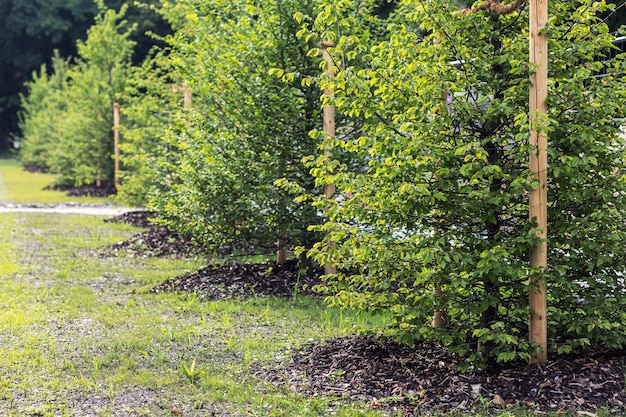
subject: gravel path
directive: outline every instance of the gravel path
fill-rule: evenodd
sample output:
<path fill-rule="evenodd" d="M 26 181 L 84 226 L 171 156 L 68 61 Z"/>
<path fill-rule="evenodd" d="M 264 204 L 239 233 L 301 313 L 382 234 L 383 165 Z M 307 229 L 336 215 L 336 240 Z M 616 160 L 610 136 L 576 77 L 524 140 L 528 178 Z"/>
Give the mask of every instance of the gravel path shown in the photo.
<path fill-rule="evenodd" d="M 0 203 L 0 213 L 20 212 L 21 213 L 43 213 L 66 214 L 92 215 L 109 216 L 117 216 L 132 211 L 136 211 L 136 208 L 125 208 L 104 204 L 77 204 L 72 203 L 64 204 L 38 205 L 25 205 L 6 203 Z M 0 194 L 2 193 L 2 189 L 0 185 Z"/>

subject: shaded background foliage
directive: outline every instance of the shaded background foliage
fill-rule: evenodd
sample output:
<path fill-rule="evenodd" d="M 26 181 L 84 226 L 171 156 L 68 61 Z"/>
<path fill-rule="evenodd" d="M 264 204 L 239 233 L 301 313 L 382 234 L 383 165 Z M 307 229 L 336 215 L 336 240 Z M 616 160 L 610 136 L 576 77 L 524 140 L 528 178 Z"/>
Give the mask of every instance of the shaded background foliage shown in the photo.
<path fill-rule="evenodd" d="M 123 18 L 127 8 L 123 6 L 119 12 L 102 9 L 95 19 L 95 24 L 89 28 L 86 41 L 77 41 L 78 56 L 70 66 L 58 56 L 53 60 L 53 74 L 47 75 L 45 64 L 33 81 L 27 84 L 37 95 L 24 97 L 20 125 L 24 133 L 24 144 L 21 154 L 22 162 L 31 168 L 49 170 L 57 176 L 57 185 L 70 186 L 94 185 L 99 188 L 110 186 L 114 183 L 113 158 L 113 126 L 112 103 L 120 98 L 130 74 L 130 60 L 135 42 L 129 39 L 132 29 Z M 40 97 L 45 89 L 49 90 L 47 95 Z"/>
<path fill-rule="evenodd" d="M 93 0 L 0 0 L 0 152 L 5 151 L 11 146 L 14 138 L 20 136 L 17 114 L 20 107 L 19 94 L 28 94 L 24 83 L 30 80 L 34 71 L 38 71 L 43 63 L 50 69 L 55 49 L 62 58 L 76 56 L 76 41 L 86 39 L 87 29 L 93 25 L 95 16 L 98 12 L 98 4 Z M 110 8 L 119 9 L 124 3 L 129 5 L 127 19 L 132 23 L 137 23 L 136 28 L 131 38 L 138 44 L 134 50 L 134 62 L 141 62 L 150 49 L 157 41 L 145 32 L 150 31 L 163 36 L 172 31 L 166 21 L 154 9 L 160 4 L 160 0 L 147 0 L 142 2 L 146 6 L 138 6 L 134 3 L 121 0 L 105 0 L 104 5 Z"/>

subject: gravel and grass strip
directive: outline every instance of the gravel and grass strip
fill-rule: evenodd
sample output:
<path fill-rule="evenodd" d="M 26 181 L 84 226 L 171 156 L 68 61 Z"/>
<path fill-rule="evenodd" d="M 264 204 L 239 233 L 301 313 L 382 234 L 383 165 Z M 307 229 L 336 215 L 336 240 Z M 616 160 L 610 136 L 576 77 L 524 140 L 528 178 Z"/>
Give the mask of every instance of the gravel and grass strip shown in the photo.
<path fill-rule="evenodd" d="M 359 319 L 325 307 L 319 300 L 258 298 L 242 302 L 233 299 L 207 302 L 192 294 L 152 294 L 147 290 L 167 279 L 198 269 L 203 263 L 200 259 L 177 259 L 93 256 L 98 249 L 129 237 L 139 229 L 127 225 L 103 223 L 103 218 L 90 216 L 8 213 L 0 216 L 0 416 L 156 416 L 173 415 L 196 416 L 282 415 L 286 416 L 341 415 L 381 415 L 363 404 L 345 405 L 334 403 L 332 398 L 311 398 L 270 384 L 250 372 L 251 367 L 274 362 L 290 347 L 315 339 L 322 340 L 345 334 Z"/>

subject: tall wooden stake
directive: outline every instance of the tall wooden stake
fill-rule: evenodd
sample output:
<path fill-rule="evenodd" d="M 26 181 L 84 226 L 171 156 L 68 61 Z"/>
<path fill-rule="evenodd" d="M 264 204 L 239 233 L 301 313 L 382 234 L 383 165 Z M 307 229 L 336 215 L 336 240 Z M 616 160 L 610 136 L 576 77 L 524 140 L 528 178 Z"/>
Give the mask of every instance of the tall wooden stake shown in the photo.
<path fill-rule="evenodd" d="M 186 85 L 185 84 L 184 93 L 184 108 L 190 108 L 192 103 L 192 92 L 190 87 Z"/>
<path fill-rule="evenodd" d="M 276 263 L 281 265 L 286 263 L 288 259 L 288 254 L 287 250 L 284 246 L 285 244 L 285 240 L 283 239 L 278 239 L 277 241 L 277 245 L 278 249 L 276 253 Z"/>
<path fill-rule="evenodd" d="M 325 105 L 323 109 L 323 125 L 326 138 L 335 138 L 335 105 Z M 322 55 L 326 63 L 326 68 L 325 72 L 328 79 L 332 81 L 334 78 L 334 61 L 328 50 L 328 48 L 336 46 L 333 42 L 321 42 L 320 46 L 322 50 Z M 325 184 L 324 193 L 327 198 L 331 198 L 336 190 L 335 184 Z M 336 273 L 336 268 L 332 265 L 325 265 L 325 274 L 332 274 Z M 329 87 L 324 89 L 324 96 L 332 97 L 335 91 Z M 330 149 L 325 149 L 324 154 L 326 159 L 330 159 L 331 155 Z M 329 242 L 331 247 L 335 242 Z"/>
<path fill-rule="evenodd" d="M 548 15 L 548 0 L 530 0 L 530 61 L 535 71 L 531 77 L 530 98 L 530 120 L 531 124 L 530 143 L 533 149 L 530 156 L 530 167 L 539 182 L 539 186 L 530 192 L 530 220 L 536 222 L 537 235 L 544 240 L 547 235 L 547 136 L 543 124 L 538 118 L 547 114 L 546 100 L 547 96 L 548 64 L 548 48 L 546 35 L 542 32 L 546 26 Z M 531 363 L 542 363 L 547 361 L 547 289 L 543 274 L 532 276 L 529 297 L 530 316 L 529 321 L 529 341 L 541 348 L 541 352 L 534 354 L 531 358 Z M 547 243 L 544 241 L 531 251 L 530 267 L 547 269 Z"/>
<path fill-rule="evenodd" d="M 183 92 L 184 96 L 184 98 L 183 105 L 185 109 L 191 107 L 192 101 L 192 91 L 190 87 L 185 83 L 184 83 L 180 85 L 174 85 L 172 84 L 170 88 L 173 93 L 176 93 Z"/>
<path fill-rule="evenodd" d="M 120 107 L 119 103 L 115 102 L 113 105 L 114 132 L 114 174 L 115 188 L 118 189 L 119 188 L 120 158 L 119 144 L 120 134 L 119 129 L 120 119 L 120 115 L 119 111 Z"/>

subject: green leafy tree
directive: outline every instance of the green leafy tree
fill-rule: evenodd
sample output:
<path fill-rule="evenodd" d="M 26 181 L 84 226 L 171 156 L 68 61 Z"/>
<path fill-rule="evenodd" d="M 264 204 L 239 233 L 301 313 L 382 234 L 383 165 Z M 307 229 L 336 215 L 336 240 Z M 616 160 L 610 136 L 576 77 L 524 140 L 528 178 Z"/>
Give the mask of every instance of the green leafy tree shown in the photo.
<path fill-rule="evenodd" d="M 466 14 L 437 0 L 407 1 L 394 10 L 389 40 L 367 45 L 366 68 L 350 65 L 355 51 L 363 47 L 354 36 L 338 38 L 334 55 L 347 64 L 332 83 L 338 112 L 362 119 L 360 136 L 326 138 L 322 146 L 336 150 L 332 162 L 320 157 L 310 162 L 318 184 L 335 183 L 341 198 L 316 197 L 315 206 L 326 215 L 327 222 L 313 228 L 326 236 L 309 254 L 323 263 L 333 263 L 340 271 L 327 279 L 331 303 L 358 309 L 390 313 L 394 320 L 380 330 L 408 343 L 424 339 L 440 341 L 472 363 L 482 365 L 528 357 L 534 348 L 527 341 L 529 276 L 538 272 L 528 266 L 528 253 L 538 242 L 528 219 L 528 193 L 536 184 L 528 168 L 529 146 L 528 90 L 529 84 L 527 8 L 500 15 L 484 10 Z M 588 345 L 622 348 L 626 340 L 626 297 L 622 296 L 626 237 L 624 142 L 616 119 L 624 117 L 623 104 L 626 92 L 623 54 L 608 63 L 601 62 L 614 37 L 597 16 L 608 8 L 604 1 L 578 0 L 551 4 L 550 37 L 550 89 L 547 118 L 550 162 L 549 209 L 549 267 L 545 274 L 548 286 L 550 351 L 566 352 Z M 341 19 L 332 11 L 351 8 L 350 0 L 329 3 L 316 20 L 320 38 L 331 37 Z M 431 326 L 435 311 L 443 314 L 443 326 Z M 606 65 L 608 76 L 594 77 Z"/>
<path fill-rule="evenodd" d="M 183 94 L 172 91 L 183 84 L 170 56 L 170 50 L 166 48 L 160 50 L 144 61 L 142 65 L 131 68 L 123 97 L 124 105 L 121 109 L 121 133 L 122 139 L 120 143 L 121 173 L 121 185 L 118 189 L 117 198 L 123 202 L 140 206 L 148 204 L 150 194 L 162 190 L 169 189 L 168 183 L 173 174 L 166 169 L 178 165 L 171 159 L 176 157 L 178 153 L 168 146 L 164 138 L 172 134 L 179 135 L 187 125 L 181 118 L 186 116 L 180 109 L 183 105 Z"/>
<path fill-rule="evenodd" d="M 21 142 L 20 159 L 23 165 L 30 169 L 48 171 L 51 158 L 51 153 L 60 137 L 58 132 L 59 126 L 59 119 L 66 108 L 66 102 L 63 97 L 67 88 L 68 81 L 67 74 L 69 63 L 57 54 L 52 61 L 52 74 L 48 75 L 46 65 L 42 65 L 39 72 L 33 74 L 33 79 L 26 84 L 29 94 L 21 99 L 22 105 L 20 127 L 23 139 Z"/>
<path fill-rule="evenodd" d="M 17 125 L 17 115 L 20 105 L 20 94 L 25 95 L 28 88 L 25 84 L 32 72 L 37 70 L 45 63 L 49 71 L 52 67 L 53 51 L 58 49 L 60 57 L 67 58 L 77 55 L 76 42 L 85 39 L 87 30 L 93 23 L 94 16 L 99 12 L 98 2 L 91 0 L 3 0 L 0 4 L 0 150 L 8 146 L 11 141 L 18 142 L 21 134 Z M 124 3 L 128 5 L 127 19 L 136 26 L 130 38 L 138 43 L 134 50 L 133 61 L 137 63 L 142 61 L 151 47 L 159 42 L 150 33 L 164 35 L 170 32 L 169 24 L 162 19 L 158 11 L 160 0 L 143 0 L 139 2 L 116 0 L 108 0 L 103 3 L 109 8 L 118 10 Z"/>
<path fill-rule="evenodd" d="M 69 80 L 63 95 L 64 104 L 62 112 L 54 117 L 57 122 L 55 129 L 57 136 L 53 144 L 54 149 L 50 153 L 50 170 L 57 175 L 59 184 L 72 185 L 94 184 L 97 186 L 112 185 L 114 175 L 113 168 L 112 105 L 118 95 L 123 91 L 127 76 L 134 42 L 128 39 L 130 32 L 125 21 L 121 20 L 126 10 L 123 6 L 119 13 L 108 9 L 96 17 L 95 24 L 89 29 L 87 40 L 78 44 L 79 60 L 66 72 Z"/>
<path fill-rule="evenodd" d="M 203 244 L 214 247 L 245 242 L 258 248 L 273 247 L 278 239 L 288 244 L 312 245 L 314 237 L 306 228 L 319 220 L 316 210 L 305 202 L 294 202 L 292 197 L 274 184 L 277 180 L 286 179 L 311 192 L 316 186 L 302 162 L 304 156 L 316 153 L 319 141 L 310 137 L 307 132 L 321 125 L 320 90 L 311 82 L 320 72 L 320 58 L 307 53 L 312 45 L 294 36 L 301 28 L 293 15 L 313 15 L 317 2 L 273 1 L 262 3 L 243 1 L 217 2 L 194 7 L 180 2 L 166 10 L 177 29 L 172 41 L 173 50 L 170 57 L 179 71 L 175 79 L 185 80 L 193 91 L 193 107 L 173 115 L 162 139 L 163 143 L 159 155 L 158 171 L 151 176 L 162 181 L 152 189 L 151 204 L 165 219 L 169 226 L 192 236 Z"/>
<path fill-rule="evenodd" d="M 93 0 L 3 0 L 0 4 L 0 149 L 9 146 L 11 135 L 19 136 L 17 129 L 17 115 L 20 104 L 19 94 L 26 94 L 25 83 L 29 75 L 43 64 L 50 65 L 53 52 L 57 48 L 63 58 L 73 53 L 76 40 L 81 37 L 89 26 L 96 10 Z"/>

